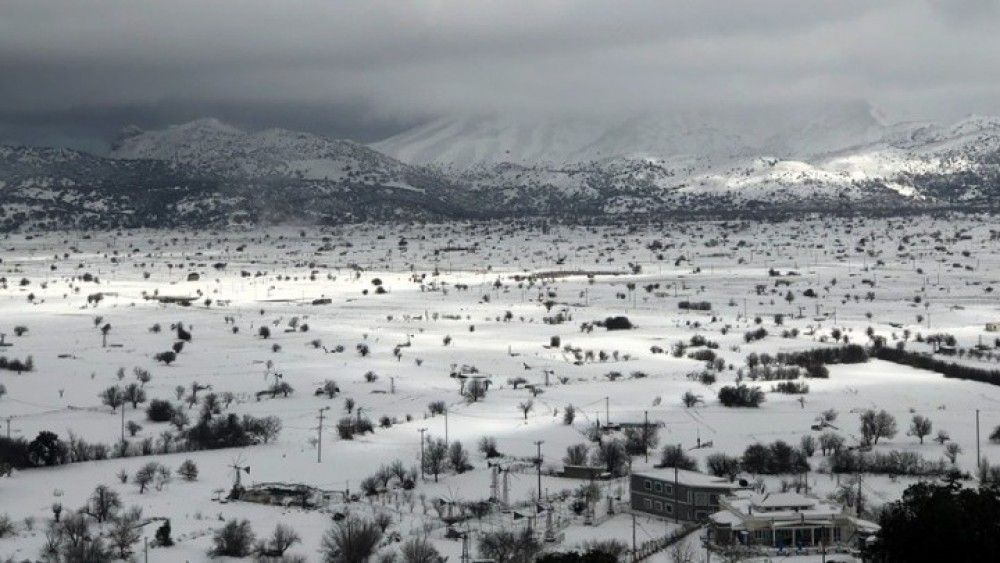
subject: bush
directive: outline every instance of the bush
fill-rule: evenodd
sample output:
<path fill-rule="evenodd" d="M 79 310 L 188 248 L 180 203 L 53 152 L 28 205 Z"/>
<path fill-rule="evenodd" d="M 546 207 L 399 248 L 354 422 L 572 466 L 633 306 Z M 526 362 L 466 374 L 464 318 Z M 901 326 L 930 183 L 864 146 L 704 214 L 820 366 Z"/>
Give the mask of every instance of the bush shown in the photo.
<path fill-rule="evenodd" d="M 227 521 L 225 525 L 214 533 L 213 538 L 214 548 L 209 552 L 213 557 L 224 556 L 240 558 L 249 556 L 252 552 L 255 539 L 255 535 L 248 520 L 232 520 Z"/>
<path fill-rule="evenodd" d="M 479 451 L 488 459 L 498 457 L 502 455 L 497 448 L 497 443 L 495 438 L 489 436 L 485 436 L 480 439 L 478 446 Z"/>
<path fill-rule="evenodd" d="M 1000 426 L 996 426 L 989 436 L 990 442 L 996 443 L 1000 443 Z"/>
<path fill-rule="evenodd" d="M 4 356 L 0 356 L 0 370 L 5 370 L 17 372 L 19 374 L 23 372 L 30 372 L 34 370 L 33 356 L 27 356 L 25 360 L 15 359 L 9 359 Z"/>
<path fill-rule="evenodd" d="M 632 329 L 633 325 L 627 317 L 623 316 L 618 316 L 614 317 L 609 317 L 604 320 L 604 327 L 608 330 L 623 330 Z"/>
<path fill-rule="evenodd" d="M 0 538 L 4 538 L 16 534 L 16 527 L 13 521 L 8 514 L 4 513 L 5 514 L 0 514 Z"/>
<path fill-rule="evenodd" d="M 758 443 L 750 445 L 745 450 L 741 462 L 743 470 L 755 474 L 777 474 L 800 473 L 809 471 L 810 467 L 804 453 L 783 441 L 779 440 L 769 445 L 765 445 Z"/>
<path fill-rule="evenodd" d="M 188 448 L 193 450 L 251 446 L 261 442 L 267 442 L 277 436 L 281 428 L 281 420 L 274 416 L 260 418 L 247 415 L 241 417 L 231 413 L 225 416 L 218 416 L 212 417 L 208 412 L 203 411 L 197 424 L 188 429 L 184 434 Z"/>
<path fill-rule="evenodd" d="M 469 462 L 468 454 L 459 441 L 455 441 L 450 444 L 448 452 L 448 461 L 453 470 L 458 473 L 463 473 L 473 467 Z"/>
<path fill-rule="evenodd" d="M 154 360 L 166 364 L 164 365 L 169 365 L 176 360 L 177 354 L 171 350 L 158 353 L 154 356 Z"/>
<path fill-rule="evenodd" d="M 401 548 L 401 552 L 403 563 L 443 563 L 445 560 L 431 543 L 426 538 L 420 537 L 416 537 L 407 541 Z"/>
<path fill-rule="evenodd" d="M 880 347 L 873 349 L 872 355 L 879 359 L 918 368 L 937 372 L 943 374 L 947 378 L 953 378 L 977 381 L 994 385 L 1000 385 L 1000 370 L 989 370 L 940 360 L 925 354 L 892 348 Z"/>
<path fill-rule="evenodd" d="M 861 452 L 842 449 L 834 452 L 829 461 L 830 471 L 834 473 L 855 473 L 859 471 L 875 474 L 880 474 L 896 476 L 939 477 L 950 475 L 954 469 L 942 459 L 932 461 L 924 459 L 919 453 L 908 451 L 892 451 L 883 453 L 877 451 Z"/>
<path fill-rule="evenodd" d="M 170 422 L 175 413 L 175 407 L 169 401 L 157 399 L 152 399 L 149 404 L 146 411 L 147 417 L 151 422 Z"/>
<path fill-rule="evenodd" d="M 188 459 L 181 463 L 178 469 L 178 474 L 180 474 L 185 481 L 193 481 L 197 480 L 199 471 L 195 463 L 192 460 Z"/>
<path fill-rule="evenodd" d="M 730 456 L 723 453 L 712 453 L 705 459 L 707 471 L 711 474 L 718 477 L 726 477 L 733 481 L 740 471 L 740 461 L 738 457 Z"/>
<path fill-rule="evenodd" d="M 658 467 L 671 468 L 675 468 L 686 470 L 697 471 L 697 461 L 693 458 L 687 455 L 681 445 L 667 445 L 662 449 L 660 463 Z"/>
<path fill-rule="evenodd" d="M 445 402 L 441 400 L 437 400 L 429 403 L 428 406 L 428 411 L 432 416 L 445 413 L 447 407 Z"/>
<path fill-rule="evenodd" d="M 809 391 L 809 386 L 804 383 L 792 381 L 783 381 L 772 387 L 772 391 L 787 394 L 807 394 Z"/>
<path fill-rule="evenodd" d="M 376 552 L 383 536 L 383 531 L 376 523 L 353 516 L 349 516 L 338 523 L 324 534 L 321 544 L 321 551 L 323 555 L 323 560 L 328 563 L 350 563 L 366 561 Z"/>
<path fill-rule="evenodd" d="M 723 405 L 727 407 L 758 407 L 765 399 L 764 393 L 757 387 L 749 387 L 742 384 L 734 386 L 725 386 L 721 388 L 718 394 L 718 398 Z"/>

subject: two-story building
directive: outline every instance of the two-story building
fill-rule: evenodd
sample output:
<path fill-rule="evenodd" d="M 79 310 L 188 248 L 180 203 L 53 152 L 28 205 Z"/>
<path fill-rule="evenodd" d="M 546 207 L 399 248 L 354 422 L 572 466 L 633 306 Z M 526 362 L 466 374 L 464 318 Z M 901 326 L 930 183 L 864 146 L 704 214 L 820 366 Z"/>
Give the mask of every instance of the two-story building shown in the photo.
<path fill-rule="evenodd" d="M 630 481 L 630 504 L 632 509 L 656 516 L 690 522 L 704 521 L 720 507 L 720 497 L 742 488 L 740 484 L 721 478 L 694 471 L 670 468 L 661 468 L 632 474 Z"/>
<path fill-rule="evenodd" d="M 782 549 L 806 548 L 840 545 L 859 548 L 864 539 L 878 531 L 878 525 L 855 516 L 852 512 L 837 504 L 811 496 L 792 492 L 763 494 L 749 491 L 741 491 L 720 499 L 721 510 L 711 515 L 709 520 L 710 536 L 713 544 L 721 546 L 740 545 Z"/>

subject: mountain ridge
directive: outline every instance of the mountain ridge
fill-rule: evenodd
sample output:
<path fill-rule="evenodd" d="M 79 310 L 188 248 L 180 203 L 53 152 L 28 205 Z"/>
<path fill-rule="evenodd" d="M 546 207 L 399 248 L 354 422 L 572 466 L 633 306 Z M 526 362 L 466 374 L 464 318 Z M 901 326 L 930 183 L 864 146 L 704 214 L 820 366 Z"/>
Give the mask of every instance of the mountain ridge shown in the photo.
<path fill-rule="evenodd" d="M 368 221 L 470 219 L 521 216 L 560 217 L 611 217 L 629 214 L 698 215 L 870 208 L 903 210 L 938 207 L 993 207 L 1000 199 L 1000 118 L 974 115 L 950 125 L 926 123 L 885 124 L 870 109 L 856 108 L 855 119 L 842 128 L 815 135 L 836 113 L 815 120 L 805 130 L 811 142 L 800 144 L 770 135 L 764 145 L 772 150 L 755 149 L 748 134 L 729 133 L 706 149 L 695 145 L 717 128 L 710 121 L 689 129 L 689 136 L 666 145 L 656 120 L 627 122 L 610 133 L 600 133 L 582 149 L 570 142 L 571 135 L 558 132 L 555 118 L 539 125 L 541 133 L 523 135 L 534 144 L 495 162 L 467 166 L 408 163 L 356 142 L 278 128 L 249 132 L 210 117 L 156 131 L 126 128 L 107 157 L 61 148 L 0 146 L 0 229 L 132 227 L 219 226 L 279 222 L 330 223 Z M 558 149 L 601 158 L 560 162 L 513 162 L 519 157 Z M 643 152 L 606 156 L 602 147 L 644 147 Z M 671 155 L 645 149 L 658 146 L 676 148 Z M 577 122 L 572 128 L 582 132 L 594 122 Z M 483 147 L 456 147 L 475 156 Z"/>

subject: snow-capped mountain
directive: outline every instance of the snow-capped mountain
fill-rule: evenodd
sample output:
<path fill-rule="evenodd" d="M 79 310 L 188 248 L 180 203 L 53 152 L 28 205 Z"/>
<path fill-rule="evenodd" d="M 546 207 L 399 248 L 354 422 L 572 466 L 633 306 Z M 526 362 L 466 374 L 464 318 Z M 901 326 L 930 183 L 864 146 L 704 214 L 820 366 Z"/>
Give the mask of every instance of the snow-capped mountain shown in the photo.
<path fill-rule="evenodd" d="M 48 228 L 90 228 L 126 226 L 171 226 L 179 224 L 218 224 L 231 215 L 239 206 L 239 199 L 224 193 L 217 182 L 209 178 L 199 178 L 172 167 L 164 161 L 110 159 L 68 149 L 0 146 L 0 231 L 25 226 Z"/>
<path fill-rule="evenodd" d="M 751 120 L 732 128 L 716 118 L 646 116 L 613 122 L 596 119 L 438 121 L 372 146 L 276 128 L 252 133 L 209 118 L 156 131 L 125 130 L 108 157 L 54 148 L 0 147 L 0 230 L 24 227 L 198 226 L 281 221 L 320 223 L 371 220 L 424 220 L 526 216 L 589 216 L 643 214 L 684 216 L 817 210 L 884 210 L 949 207 L 995 207 L 1000 200 L 1000 118 L 971 117 L 949 126 L 930 123 L 886 124 L 869 106 L 859 105 L 775 121 L 771 127 Z"/>
<path fill-rule="evenodd" d="M 1000 119 L 972 117 L 950 126 L 927 123 L 888 124 L 877 109 L 864 102 L 823 108 L 800 108 L 775 115 L 719 113 L 707 114 L 643 115 L 620 120 L 539 119 L 500 117 L 439 120 L 372 146 L 409 162 L 433 165 L 450 171 L 472 190 L 497 191 L 502 198 L 515 198 L 518 191 L 535 193 L 527 200 L 536 201 L 539 187 L 566 197 L 584 198 L 600 194 L 602 212 L 682 206 L 697 200 L 714 200 L 721 205 L 800 205 L 812 202 L 853 202 L 877 200 L 938 204 L 944 201 L 977 202 L 997 196 L 996 174 L 1000 142 Z"/>
<path fill-rule="evenodd" d="M 416 169 L 358 143 L 281 129 L 269 129 L 258 132 L 247 132 L 213 118 L 206 118 L 156 131 L 145 131 L 132 127 L 125 129 L 113 146 L 111 157 L 119 159 L 150 159 L 170 162 L 178 166 L 205 173 L 217 174 L 229 178 L 249 178 L 254 179 L 280 177 L 307 180 L 377 184 L 397 183 L 403 188 L 407 179 Z"/>
<path fill-rule="evenodd" d="M 756 156 L 803 157 L 874 141 L 881 138 L 886 128 L 877 109 L 866 103 L 854 103 L 823 108 L 786 108 L 779 112 L 701 111 L 665 113 L 649 112 L 623 117 L 534 116 L 529 114 L 477 116 L 436 120 L 372 145 L 377 150 L 409 163 L 438 165 L 461 170 L 504 163 L 527 165 L 563 165 L 624 158 L 657 158 L 698 157 L 719 161 Z"/>
<path fill-rule="evenodd" d="M 212 119 L 204 119 L 158 131 L 124 130 L 109 158 L 63 149 L 0 147 L 0 227 L 10 228 L 18 225 L 63 226 L 157 226 L 222 224 L 264 221 L 333 222 L 396 218 L 438 218 L 464 215 L 451 198 L 449 180 L 435 171 L 407 165 L 356 143 L 278 129 L 250 133 Z"/>

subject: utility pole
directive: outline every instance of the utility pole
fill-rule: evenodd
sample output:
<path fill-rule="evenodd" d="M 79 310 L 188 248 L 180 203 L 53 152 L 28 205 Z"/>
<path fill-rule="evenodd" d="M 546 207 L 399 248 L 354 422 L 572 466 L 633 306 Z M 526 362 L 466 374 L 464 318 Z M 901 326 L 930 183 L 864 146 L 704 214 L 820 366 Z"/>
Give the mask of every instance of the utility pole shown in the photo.
<path fill-rule="evenodd" d="M 498 466 L 491 466 L 491 484 L 490 488 L 491 492 L 491 499 L 495 500 L 499 499 L 498 488 Z"/>
<path fill-rule="evenodd" d="M 637 561 L 636 531 L 636 517 L 634 511 L 631 515 L 632 517 L 632 560 L 633 562 Z"/>
<path fill-rule="evenodd" d="M 447 405 L 444 410 L 444 416 L 445 438 L 445 445 L 448 446 L 449 442 L 448 418 L 448 410 Z"/>
<path fill-rule="evenodd" d="M 421 479 L 424 479 L 425 475 L 424 470 L 425 463 L 424 456 L 424 434 L 428 428 L 424 427 L 419 429 L 418 430 L 421 436 L 420 440 L 421 452 Z"/>
<path fill-rule="evenodd" d="M 325 411 L 329 410 L 330 406 L 319 408 L 318 419 L 318 424 L 317 459 L 317 463 L 321 463 L 322 449 L 322 432 L 323 428 L 324 416 Z"/>
<path fill-rule="evenodd" d="M 679 493 L 678 489 L 679 481 L 678 468 L 675 461 L 674 470 L 674 485 L 673 489 L 674 503 L 674 515 L 675 523 L 679 523 Z M 678 449 L 681 450 L 681 446 L 682 445 L 678 444 Z"/>
<path fill-rule="evenodd" d="M 858 484 L 857 489 L 856 510 L 856 514 L 860 519 L 862 512 L 862 476 L 860 464 L 860 455 L 859 458 L 859 465 L 857 475 L 857 480 Z"/>
<path fill-rule="evenodd" d="M 609 397 L 607 396 L 605 397 L 606 409 L 606 425 L 610 425 L 609 402 Z"/>
<path fill-rule="evenodd" d="M 13 417 L 9 416 L 6 419 L 6 435 L 7 439 L 11 439 L 11 422 L 12 418 Z"/>
<path fill-rule="evenodd" d="M 980 447 L 980 421 L 979 419 L 980 411 L 978 408 L 976 411 L 976 422 L 975 426 L 976 430 L 976 449 L 977 465 L 977 469 L 981 466 Z"/>
<path fill-rule="evenodd" d="M 645 460 L 648 464 L 648 409 L 644 413 L 643 439 L 644 452 Z"/>
<path fill-rule="evenodd" d="M 502 489 L 502 506 L 505 510 L 509 505 L 509 467 L 505 467 L 503 470 Z"/>
<path fill-rule="evenodd" d="M 541 476 L 542 461 L 541 446 L 545 441 L 539 440 L 534 442 L 537 448 L 537 456 L 536 460 L 537 472 L 538 501 L 541 502 L 542 497 Z"/>
<path fill-rule="evenodd" d="M 124 443 L 125 441 L 125 403 L 123 400 L 121 407 L 121 442 Z"/>

